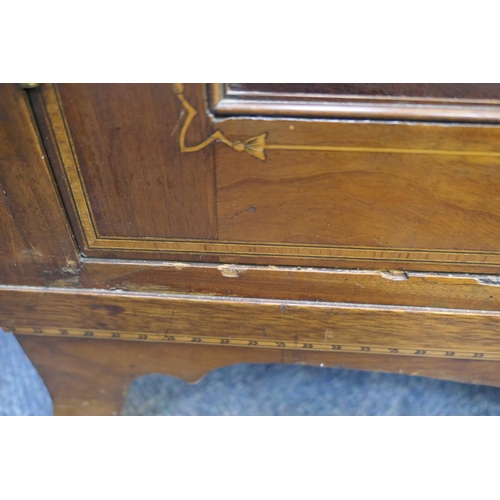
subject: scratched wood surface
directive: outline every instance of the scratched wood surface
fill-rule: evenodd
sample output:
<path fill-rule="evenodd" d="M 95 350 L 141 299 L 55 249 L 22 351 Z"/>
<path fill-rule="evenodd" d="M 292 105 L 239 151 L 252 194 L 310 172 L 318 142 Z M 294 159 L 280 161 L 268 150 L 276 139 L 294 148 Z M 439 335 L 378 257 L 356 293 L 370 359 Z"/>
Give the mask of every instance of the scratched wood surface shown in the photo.
<path fill-rule="evenodd" d="M 195 294 L 233 297 L 351 303 L 487 310 L 500 310 L 500 280 L 497 276 L 389 271 L 336 270 L 325 268 L 304 268 L 280 266 L 257 266 L 204 264 L 176 262 L 160 262 L 154 263 L 83 259 L 79 280 L 79 287 L 120 291 Z"/>

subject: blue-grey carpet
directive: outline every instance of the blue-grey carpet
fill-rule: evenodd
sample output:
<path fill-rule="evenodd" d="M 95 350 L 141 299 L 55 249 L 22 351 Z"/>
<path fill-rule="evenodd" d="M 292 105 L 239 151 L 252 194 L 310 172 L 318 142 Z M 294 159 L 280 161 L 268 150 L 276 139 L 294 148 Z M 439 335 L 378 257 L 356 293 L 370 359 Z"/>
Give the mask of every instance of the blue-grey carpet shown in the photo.
<path fill-rule="evenodd" d="M 25 354 L 13 335 L 7 334 L 0 329 L 0 416 L 47 415 L 52 415 L 52 403 L 48 392 L 39 375 Z"/>
<path fill-rule="evenodd" d="M 152 374 L 138 379 L 131 385 L 122 415 L 500 415 L 500 389 L 409 376 L 349 370 L 282 365 L 240 364 L 213 371 L 197 384 L 188 384 L 173 377 Z M 14 337 L 0 330 L 0 415 L 50 415 L 52 411 L 51 401 L 45 386 Z"/>

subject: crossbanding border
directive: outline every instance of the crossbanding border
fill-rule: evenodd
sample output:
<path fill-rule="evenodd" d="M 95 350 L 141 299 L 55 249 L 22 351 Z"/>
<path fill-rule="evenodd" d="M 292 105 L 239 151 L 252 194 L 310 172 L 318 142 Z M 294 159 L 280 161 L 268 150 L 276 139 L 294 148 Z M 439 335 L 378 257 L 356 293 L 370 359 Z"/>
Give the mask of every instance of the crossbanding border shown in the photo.
<path fill-rule="evenodd" d="M 500 360 L 500 352 L 486 352 L 454 350 L 381 346 L 365 345 L 337 344 L 318 342 L 308 342 L 276 340 L 261 340 L 243 339 L 228 337 L 217 337 L 182 335 L 174 335 L 159 333 L 122 332 L 105 330 L 45 327 L 24 327 L 3 326 L 4 331 L 11 333 L 59 337 L 67 337 L 90 338 L 164 342 L 173 343 L 214 345 L 247 346 L 265 348 L 344 352 L 349 353 L 364 353 L 447 358 L 470 359 Z"/>

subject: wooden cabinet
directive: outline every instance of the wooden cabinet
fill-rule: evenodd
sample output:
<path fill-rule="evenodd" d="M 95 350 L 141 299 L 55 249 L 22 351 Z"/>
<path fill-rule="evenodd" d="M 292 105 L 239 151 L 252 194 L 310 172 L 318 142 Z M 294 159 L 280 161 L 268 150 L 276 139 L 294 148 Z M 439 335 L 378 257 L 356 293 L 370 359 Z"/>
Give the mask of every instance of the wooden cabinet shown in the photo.
<path fill-rule="evenodd" d="M 44 84 L 28 91 L 6 84 L 1 87 L 0 192 L 0 324 L 17 335 L 47 381 L 59 412 L 115 412 L 125 384 L 135 375 L 159 370 L 192 379 L 213 368 L 238 361 L 304 362 L 403 372 L 498 385 L 500 360 L 500 241 L 500 84 Z"/>
<path fill-rule="evenodd" d="M 152 259 L 173 258 L 211 262 L 268 264 L 272 262 L 294 265 L 378 269 L 383 266 L 397 269 L 482 272 L 500 265 L 500 247 L 496 238 L 500 220 L 497 174 L 500 155 L 499 126 L 470 124 L 470 111 L 479 107 L 478 100 L 459 99 L 460 105 L 446 103 L 447 109 L 465 109 L 461 123 L 396 122 L 339 120 L 338 103 L 320 121 L 311 109 L 311 119 L 292 119 L 295 101 L 287 102 L 280 92 L 256 92 L 257 85 L 246 85 L 235 100 L 263 95 L 261 105 L 279 105 L 275 117 L 256 119 L 243 113 L 258 114 L 262 109 L 241 109 L 229 117 L 207 114 L 205 85 L 44 85 L 36 96 L 37 108 L 64 199 L 78 235 L 81 251 L 88 256 Z M 499 85 L 466 85 L 460 96 L 500 94 Z M 302 103 L 320 104 L 328 110 L 330 94 L 301 93 Z M 390 99 L 400 103 L 401 97 L 385 97 L 376 109 L 391 108 Z M 430 114 L 445 104 L 433 97 L 427 105 Z M 211 97 L 215 114 L 228 98 Z M 211 93 L 223 93 L 217 84 L 210 86 Z M 415 84 L 406 89 L 416 94 L 421 85 Z M 407 118 L 416 104 L 406 104 Z M 353 98 L 342 106 L 350 109 Z M 454 84 L 448 93 L 458 92 Z M 298 96 L 289 90 L 284 96 Z M 439 93 L 448 94 L 437 84 Z"/>

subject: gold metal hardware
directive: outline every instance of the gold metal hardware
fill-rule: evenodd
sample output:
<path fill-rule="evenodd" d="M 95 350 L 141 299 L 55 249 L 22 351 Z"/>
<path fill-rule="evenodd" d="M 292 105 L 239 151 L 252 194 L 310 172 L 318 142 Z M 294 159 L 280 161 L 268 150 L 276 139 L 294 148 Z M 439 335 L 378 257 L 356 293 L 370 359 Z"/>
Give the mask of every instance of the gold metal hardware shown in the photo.
<path fill-rule="evenodd" d="M 39 84 L 41 83 L 19 83 L 20 88 L 25 89 L 30 89 L 35 88 L 41 85 Z"/>

